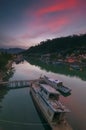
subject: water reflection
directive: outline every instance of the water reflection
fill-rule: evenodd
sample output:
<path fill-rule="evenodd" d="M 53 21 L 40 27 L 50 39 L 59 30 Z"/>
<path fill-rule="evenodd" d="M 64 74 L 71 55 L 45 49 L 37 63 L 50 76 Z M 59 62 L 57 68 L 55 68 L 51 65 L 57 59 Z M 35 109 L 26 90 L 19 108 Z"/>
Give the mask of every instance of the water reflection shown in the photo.
<path fill-rule="evenodd" d="M 29 93 L 29 88 L 21 88 L 23 89 L 10 90 L 6 96 L 5 97 L 2 104 L 3 104 L 3 108 L 1 113 L 0 114 L 0 128 L 4 129 L 5 130 L 33 130 L 37 129 L 38 130 L 50 130 L 50 126 L 49 128 L 48 125 L 44 125 L 43 123 L 45 123 L 46 124 L 43 119 L 41 115 L 41 117 L 39 116 L 37 111 L 34 106 L 32 99 Z"/>
<path fill-rule="evenodd" d="M 13 76 L 13 77 L 10 78 L 10 80 L 23 80 L 34 79 L 39 78 L 41 74 L 45 73 L 47 72 L 40 69 L 41 68 L 34 66 L 36 65 L 32 65 L 25 61 L 24 60 L 23 64 L 21 63 L 16 65 L 14 62 L 13 67 L 15 67 L 15 72 Z"/>
<path fill-rule="evenodd" d="M 2 108 L 2 102 L 6 94 L 8 93 L 9 89 L 5 87 L 8 87 L 5 85 L 1 85 L 0 83 L 0 111 Z M 10 77 L 12 77 L 15 71 L 13 67 L 7 71 L 4 78 L 5 81 L 8 81 Z"/>
<path fill-rule="evenodd" d="M 0 92 L 0 112 L 1 110 L 3 106 L 2 107 L 2 102 L 4 98 L 8 91 L 7 89 L 2 89 L 1 87 Z"/>
<path fill-rule="evenodd" d="M 62 66 L 57 67 L 50 65 L 46 65 L 42 63 L 37 63 L 36 61 L 34 66 L 34 63 L 35 62 L 30 62 L 31 64 L 30 64 L 25 61 L 24 62 L 24 63 L 17 64 L 13 64 L 13 67 L 15 67 L 15 72 L 12 78 L 10 78 L 10 80 L 27 79 L 32 79 L 39 78 L 40 74 L 46 75 L 52 78 L 58 78 L 63 81 L 64 85 L 67 86 L 72 89 L 71 95 L 65 97 L 61 95 L 60 98 L 60 100 L 72 111 L 67 116 L 68 121 L 73 128 L 75 130 L 86 130 L 86 122 L 85 124 L 86 118 L 86 114 L 85 116 L 86 108 L 86 100 L 85 102 L 86 96 L 86 83 L 85 79 L 84 81 L 82 80 L 85 75 L 86 75 L 85 73 L 84 76 L 81 76 L 76 73 L 73 74 L 75 75 L 72 75 L 68 72 L 72 72 L 69 70 L 64 65 L 64 69 Z M 35 107 L 31 97 L 29 93 L 29 89 L 28 88 L 24 88 L 22 89 L 10 90 L 8 93 L 4 94 L 5 96 L 2 98 L 1 103 L 3 107 L 2 108 L 3 111 L 0 114 L 0 119 L 6 119 L 9 121 L 20 122 L 29 123 L 27 122 L 41 123 L 45 121 L 41 118 L 40 113 L 38 113 Z M 0 128 L 2 128 L 5 130 L 26 130 L 30 129 L 35 130 L 35 129 L 40 130 L 47 130 L 49 129 L 44 127 L 43 124 L 40 126 L 34 126 L 36 125 L 31 126 L 27 126 L 11 124 L 9 122 L 9 124 L 4 122 L 3 124 L 1 121 L 0 126 Z M 33 65 L 31 65 L 32 63 Z"/>
<path fill-rule="evenodd" d="M 40 67 L 40 69 L 48 71 L 46 72 L 50 72 L 50 71 L 55 73 L 62 74 L 72 77 L 76 76 L 77 77 L 81 78 L 82 80 L 86 81 L 86 68 L 83 68 L 85 69 L 81 71 L 77 70 L 72 70 L 68 67 L 70 66 L 64 65 L 58 65 L 46 64 L 40 61 L 37 61 L 29 60 L 29 62 L 31 65 L 35 65 L 39 67 Z"/>

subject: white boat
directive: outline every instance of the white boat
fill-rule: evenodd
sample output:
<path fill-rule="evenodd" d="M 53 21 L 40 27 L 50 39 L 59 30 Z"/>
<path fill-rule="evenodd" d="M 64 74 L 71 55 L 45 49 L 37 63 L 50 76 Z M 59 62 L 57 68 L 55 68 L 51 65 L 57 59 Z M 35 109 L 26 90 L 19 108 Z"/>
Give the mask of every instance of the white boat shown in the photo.
<path fill-rule="evenodd" d="M 32 96 L 38 107 L 42 113 L 46 120 L 53 129 L 54 130 L 72 130 L 70 126 L 67 123 L 67 125 L 63 127 L 63 125 L 61 126 L 59 125 L 61 124 L 57 125 L 59 121 L 60 122 L 66 121 L 65 120 L 65 114 L 66 112 L 70 112 L 69 109 L 66 108 L 59 100 L 59 94 L 57 90 L 56 92 L 56 89 L 46 84 L 40 84 L 36 82 L 34 84 L 33 82 L 30 88 L 30 91 Z M 58 127 L 58 128 L 60 127 L 61 129 L 57 129 L 55 128 Z M 67 128 L 68 126 L 68 129 Z"/>
<path fill-rule="evenodd" d="M 70 69 L 78 70 L 82 70 L 82 69 L 79 65 L 75 64 L 71 64 L 70 67 Z"/>
<path fill-rule="evenodd" d="M 48 77 L 44 75 L 44 77 L 43 77 L 46 83 L 47 83 L 53 87 L 57 90 L 65 94 L 72 92 L 71 91 L 71 89 L 65 86 L 64 86 L 62 81 L 53 79 Z"/>

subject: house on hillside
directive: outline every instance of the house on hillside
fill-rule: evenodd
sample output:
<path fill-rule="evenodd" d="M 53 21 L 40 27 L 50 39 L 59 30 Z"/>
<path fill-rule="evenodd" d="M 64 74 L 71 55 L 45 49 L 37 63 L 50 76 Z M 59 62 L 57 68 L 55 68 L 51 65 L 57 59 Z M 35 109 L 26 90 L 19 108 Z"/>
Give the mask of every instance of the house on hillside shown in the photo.
<path fill-rule="evenodd" d="M 41 56 L 40 60 L 45 62 L 49 62 L 50 60 L 50 54 L 45 54 Z"/>
<path fill-rule="evenodd" d="M 77 62 L 77 59 L 75 58 L 70 57 L 65 60 L 67 63 L 72 63 Z"/>

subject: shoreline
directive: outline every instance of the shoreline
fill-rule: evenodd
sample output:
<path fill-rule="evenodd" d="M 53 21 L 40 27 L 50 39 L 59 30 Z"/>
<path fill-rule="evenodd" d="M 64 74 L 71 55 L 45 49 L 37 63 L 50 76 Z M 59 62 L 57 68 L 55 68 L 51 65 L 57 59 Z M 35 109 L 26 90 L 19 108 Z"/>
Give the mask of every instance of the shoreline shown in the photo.
<path fill-rule="evenodd" d="M 7 70 L 0 70 L 0 82 L 4 81 L 5 76 L 6 77 L 8 70 L 11 70 L 13 61 L 11 59 L 10 62 L 9 60 L 7 64 L 6 64 L 4 68 Z"/>

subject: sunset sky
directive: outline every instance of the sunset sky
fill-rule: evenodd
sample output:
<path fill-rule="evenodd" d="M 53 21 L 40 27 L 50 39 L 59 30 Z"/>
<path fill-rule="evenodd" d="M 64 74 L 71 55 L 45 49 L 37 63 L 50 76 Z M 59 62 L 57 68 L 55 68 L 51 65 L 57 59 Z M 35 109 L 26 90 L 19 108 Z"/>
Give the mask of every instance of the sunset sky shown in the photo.
<path fill-rule="evenodd" d="M 44 40 L 49 39 L 76 34 L 81 34 L 86 33 L 86 0 L 0 0 L 0 48 L 19 47 L 24 48 L 28 48 L 37 44 Z"/>

